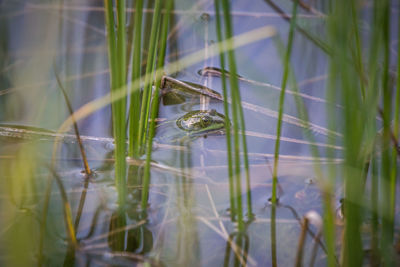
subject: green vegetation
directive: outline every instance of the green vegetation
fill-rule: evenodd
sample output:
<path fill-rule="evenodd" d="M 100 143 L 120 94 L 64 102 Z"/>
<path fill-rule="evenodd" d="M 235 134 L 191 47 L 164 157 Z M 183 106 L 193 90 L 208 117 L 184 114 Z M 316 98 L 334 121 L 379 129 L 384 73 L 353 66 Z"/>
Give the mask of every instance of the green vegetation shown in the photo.
<path fill-rule="evenodd" d="M 125 123 L 126 119 L 126 87 L 126 50 L 125 35 L 126 31 L 125 22 L 125 7 L 125 0 L 117 1 L 117 21 L 115 19 L 112 0 L 104 0 L 107 34 L 110 71 L 110 75 L 112 106 L 113 130 L 115 141 L 115 153 L 116 163 L 115 170 L 116 184 L 118 189 L 119 203 L 123 207 L 125 203 L 126 193 L 126 165 L 125 161 L 126 153 L 126 127 Z M 117 91 L 121 91 L 124 96 L 119 99 L 116 99 L 115 94 Z"/>
<path fill-rule="evenodd" d="M 315 1 L 255 1 L 263 10 L 256 12 L 241 1 L 125 0 L 104 0 L 104 6 L 73 6 L 62 1 L 56 5 L 26 1 L 34 18 L 26 17 L 29 28 L 22 36 L 36 41 L 13 50 L 19 29 L 21 5 L 2 3 L 11 13 L 0 10 L 0 99 L 1 103 L 0 144 L 3 150 L 0 154 L 0 252 L 7 266 L 40 265 L 119 264 L 139 263 L 149 266 L 189 265 L 200 262 L 204 265 L 271 265 L 384 266 L 398 266 L 399 230 L 396 226 L 398 217 L 398 176 L 400 120 L 400 41 L 400 20 L 396 4 L 391 0 Z M 84 43 L 70 43 L 69 29 L 64 21 L 84 28 Z M 79 12 L 93 15 L 84 22 L 77 16 Z M 173 142 L 164 141 L 163 135 L 180 136 Z M 100 137 L 106 134 L 109 126 L 112 138 Z M 100 84 L 109 91 L 96 91 Z M 173 102 L 164 100 L 173 93 Z M 45 32 L 36 29 L 47 24 Z M 36 30 L 37 37 L 28 34 Z"/>
<path fill-rule="evenodd" d="M 161 84 L 161 73 L 157 71 L 155 83 L 155 88 L 151 105 L 150 123 L 146 149 L 146 163 L 144 172 L 143 183 L 143 189 L 142 200 L 141 205 L 144 210 L 147 206 L 149 185 L 150 181 L 150 168 L 152 148 L 153 140 L 155 133 L 155 120 L 158 115 L 159 103 L 159 92 Z M 166 12 L 163 15 L 163 19 L 162 24 L 161 29 L 160 38 L 160 44 L 158 53 L 157 68 L 159 70 L 163 68 L 164 64 L 166 49 L 170 12 L 171 12 L 173 5 L 173 0 L 166 0 L 165 3 Z M 160 31 L 159 29 L 154 29 L 155 22 L 153 21 L 152 27 L 152 31 Z M 150 72 L 153 73 L 154 69 Z M 141 134 L 139 130 L 139 135 Z M 149 87 L 149 91 L 151 90 Z"/>
<path fill-rule="evenodd" d="M 279 113 L 277 121 L 277 125 L 276 140 L 274 154 L 273 176 L 272 199 L 272 203 L 276 205 L 277 199 L 277 184 L 278 176 L 277 178 L 278 163 L 280 143 L 281 132 L 282 128 L 282 118 L 283 114 L 286 85 L 288 80 L 289 70 L 290 70 L 289 66 L 289 62 L 291 54 L 293 42 L 294 32 L 296 21 L 298 1 L 295 1 L 293 8 L 292 16 L 290 26 L 290 30 L 288 42 L 287 49 L 284 59 L 284 71 L 282 79 L 281 87 L 281 91 L 279 101 Z"/>

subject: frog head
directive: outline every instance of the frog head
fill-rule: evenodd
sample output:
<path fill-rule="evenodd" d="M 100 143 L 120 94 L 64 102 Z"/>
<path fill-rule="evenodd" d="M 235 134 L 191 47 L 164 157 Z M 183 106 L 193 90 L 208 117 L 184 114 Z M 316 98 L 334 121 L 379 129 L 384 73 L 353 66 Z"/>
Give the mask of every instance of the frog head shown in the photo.
<path fill-rule="evenodd" d="M 216 130 L 220 130 L 224 128 L 225 124 L 225 116 L 219 113 L 214 109 L 210 110 L 198 110 L 189 112 L 183 116 L 179 118 L 176 122 L 177 126 L 184 131 L 196 134 L 201 134 Z"/>

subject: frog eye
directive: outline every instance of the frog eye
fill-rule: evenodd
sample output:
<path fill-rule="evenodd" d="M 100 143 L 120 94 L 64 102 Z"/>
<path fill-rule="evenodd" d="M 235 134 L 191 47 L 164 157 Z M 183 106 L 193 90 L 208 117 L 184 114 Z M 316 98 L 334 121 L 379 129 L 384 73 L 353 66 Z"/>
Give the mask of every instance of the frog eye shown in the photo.
<path fill-rule="evenodd" d="M 201 123 L 202 121 L 203 126 L 208 126 L 211 122 L 211 117 L 207 116 L 205 116 L 201 118 Z"/>

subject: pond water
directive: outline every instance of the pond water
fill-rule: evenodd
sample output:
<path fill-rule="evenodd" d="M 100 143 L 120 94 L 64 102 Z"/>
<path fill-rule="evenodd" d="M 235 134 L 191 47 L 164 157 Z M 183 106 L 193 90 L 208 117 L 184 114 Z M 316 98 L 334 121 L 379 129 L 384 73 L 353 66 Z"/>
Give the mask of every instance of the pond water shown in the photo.
<path fill-rule="evenodd" d="M 275 27 L 277 35 L 236 49 L 237 69 L 244 113 L 251 179 L 250 191 L 246 192 L 246 181 L 242 180 L 242 196 L 246 221 L 246 232 L 237 234 L 237 223 L 231 220 L 228 172 L 226 154 L 226 137 L 223 133 L 202 135 L 191 138 L 176 125 L 177 119 L 194 110 L 215 110 L 223 115 L 223 103 L 197 95 L 185 97 L 183 103 L 173 104 L 161 101 L 158 125 L 153 147 L 149 206 L 146 217 L 140 209 L 141 187 L 144 159 L 128 159 L 127 191 L 129 203 L 122 213 L 118 211 L 115 181 L 110 106 L 102 108 L 77 122 L 94 176 L 85 180 L 79 149 L 72 130 L 62 138 L 59 152 L 55 157 L 57 179 L 53 182 L 50 192 L 46 191 L 50 175 L 54 175 L 50 168 L 55 132 L 69 115 L 64 99 L 57 85 L 54 72 L 60 76 L 75 111 L 86 103 L 109 93 L 109 79 L 103 1 L 92 0 L 56 1 L 0 1 L 0 154 L 0 263 L 24 266 L 41 263 L 45 266 L 126 266 L 150 264 L 156 266 L 221 266 L 246 265 L 253 266 L 294 266 L 301 230 L 300 220 L 309 210 L 323 215 L 321 196 L 315 166 L 317 161 L 323 171 L 334 166 L 339 176 L 343 151 L 340 124 L 332 134 L 336 137 L 333 158 L 327 159 L 328 127 L 325 105 L 332 105 L 339 115 L 343 110 L 339 103 L 326 103 L 324 99 L 328 66 L 326 53 L 298 30 L 295 35 L 291 64 L 312 125 L 309 130 L 302 128 L 293 93 L 286 94 L 279 166 L 279 205 L 273 208 L 270 204 L 278 104 L 283 72 L 280 42 L 286 43 L 290 24 L 266 1 L 232 1 L 232 18 L 236 35 L 267 25 Z M 165 72 L 176 79 L 206 86 L 222 94 L 221 77 L 199 75 L 199 71 L 205 67 L 220 67 L 219 57 L 208 57 L 210 46 L 217 42 L 213 1 L 176 0 L 168 42 L 167 64 L 204 48 L 205 59 L 176 73 Z M 312 224 L 304 246 L 304 264 L 314 260 L 316 266 L 326 266 L 325 245 L 313 238 L 321 229 Z M 323 38 L 325 25 L 323 0 L 314 5 L 322 14 L 299 9 L 299 23 L 315 36 Z M 64 211 L 65 195 L 70 204 L 79 247 L 75 250 L 69 247 Z M 320 158 L 314 160 L 304 131 L 310 131 L 318 148 Z M 335 204 L 339 212 L 343 186 L 338 184 Z M 291 11 L 292 1 L 279 1 L 280 6 L 288 15 Z M 145 23 L 150 24 L 152 8 L 146 1 Z M 392 57 L 397 56 L 396 36 L 397 30 L 393 30 Z M 42 217 L 47 195 L 49 199 L 48 216 Z M 397 19 L 398 9 L 393 7 L 393 20 Z M 145 25 L 144 36 L 149 35 L 150 25 Z M 369 36 L 367 25 L 361 35 Z M 365 6 L 365 16 L 369 16 L 369 7 Z M 134 12 L 128 9 L 128 20 Z M 126 2 L 130 7 L 135 5 L 130 1 Z M 21 128 L 24 134 L 14 131 Z M 294 91 L 289 82 L 288 90 Z M 47 227 L 42 229 L 44 219 Z"/>

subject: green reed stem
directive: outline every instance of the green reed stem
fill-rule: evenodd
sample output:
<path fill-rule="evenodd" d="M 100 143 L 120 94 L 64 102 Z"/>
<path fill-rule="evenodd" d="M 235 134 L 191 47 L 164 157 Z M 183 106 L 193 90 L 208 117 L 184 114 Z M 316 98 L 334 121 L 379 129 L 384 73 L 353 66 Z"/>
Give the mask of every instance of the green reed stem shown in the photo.
<path fill-rule="evenodd" d="M 367 101 L 371 102 L 365 104 L 371 107 L 378 107 L 379 91 L 375 88 L 379 88 L 379 79 L 378 74 L 376 71 L 376 67 L 378 64 L 379 52 L 380 44 L 381 46 L 382 33 L 380 25 L 379 11 L 377 7 L 377 2 L 374 2 L 373 10 L 374 18 L 372 25 L 372 33 L 370 39 L 370 44 L 368 64 L 368 71 L 369 75 L 368 80 Z M 371 155 L 372 155 L 371 188 L 370 197 L 371 221 L 372 226 L 371 241 L 371 248 L 372 252 L 371 259 L 371 266 L 379 266 L 380 259 L 379 246 L 379 224 L 380 220 L 379 215 L 379 201 L 381 192 L 379 188 L 380 180 L 379 174 L 378 159 L 374 156 L 378 154 L 377 147 L 373 144 Z M 372 123 L 373 129 L 370 131 L 375 134 L 376 132 L 376 125 Z M 376 114 L 374 113 L 367 117 L 375 118 Z"/>
<path fill-rule="evenodd" d="M 153 64 L 156 52 L 156 41 L 158 37 L 158 30 L 160 22 L 161 6 L 162 1 L 156 0 L 155 7 L 153 15 L 151 31 L 150 38 L 150 44 L 147 61 L 145 81 L 143 94 L 141 103 L 142 103 L 140 114 L 139 128 L 138 137 L 138 145 L 139 150 L 136 154 L 141 154 L 143 145 L 145 142 L 146 132 L 148 121 L 145 119 L 149 117 L 148 116 L 150 107 L 149 103 L 150 103 L 152 87 L 152 82 L 155 76 L 151 75 L 154 66 Z"/>
<path fill-rule="evenodd" d="M 237 74 L 235 61 L 233 61 L 234 68 L 230 68 L 233 77 L 229 78 L 234 79 L 234 83 L 237 85 L 236 92 L 237 90 L 236 107 L 238 110 L 241 133 L 243 150 L 243 157 L 246 179 L 246 196 L 248 212 L 248 217 L 251 221 L 254 217 L 252 210 L 251 184 L 249 167 L 248 152 L 246 137 L 245 124 L 243 109 L 241 103 L 241 99 L 240 92 L 238 84 Z M 232 53 L 232 58 L 234 55 L 233 50 L 229 50 L 227 54 Z"/>
<path fill-rule="evenodd" d="M 359 74 L 360 80 L 360 87 L 361 91 L 362 99 L 365 99 L 365 94 L 364 77 L 363 64 L 362 59 L 362 55 L 360 41 L 358 26 L 358 18 L 356 8 L 357 1 L 351 1 L 352 20 L 353 32 L 354 32 L 356 57 L 357 69 Z"/>
<path fill-rule="evenodd" d="M 115 151 L 116 161 L 116 166 L 115 170 L 119 200 L 119 205 L 124 206 L 126 195 L 126 163 L 125 159 L 126 153 L 126 96 L 115 102 L 116 108 L 118 112 L 114 122 L 115 128 L 116 147 Z M 126 83 L 126 41 L 126 27 L 125 0 L 119 0 L 116 2 L 117 14 L 117 51 L 118 65 L 117 69 L 118 81 L 117 88 L 123 88 L 123 92 L 127 90 Z"/>
<path fill-rule="evenodd" d="M 336 237 L 335 220 L 336 220 L 334 203 L 335 197 L 336 171 L 336 164 L 329 164 L 328 168 L 327 179 L 322 188 L 324 209 L 323 224 L 323 231 L 326 242 L 328 267 L 337 267 L 336 252 L 336 245 L 335 247 Z M 335 73 L 337 72 L 334 64 L 330 64 L 329 77 L 327 88 L 327 103 L 337 103 L 336 90 L 336 77 Z M 326 110 L 328 121 L 328 129 L 332 130 L 336 129 L 336 109 L 334 105 L 326 104 Z M 336 157 L 335 149 L 326 148 L 327 157 L 332 159 Z M 332 134 L 328 133 L 328 141 L 330 145 L 336 144 L 336 137 Z"/>
<path fill-rule="evenodd" d="M 225 36 L 228 40 L 227 45 L 228 61 L 231 74 L 229 77 L 230 81 L 232 101 L 232 114 L 234 134 L 234 144 L 235 166 L 236 195 L 236 208 L 238 220 L 238 229 L 240 233 L 244 230 L 243 213 L 241 190 L 241 180 L 240 151 L 240 146 L 239 131 L 240 123 L 239 119 L 241 107 L 240 102 L 240 96 L 238 82 L 236 73 L 237 73 L 234 53 L 233 48 L 233 42 L 232 40 L 233 32 L 230 11 L 230 4 L 228 0 L 223 0 L 222 3 L 224 17 L 225 29 L 226 35 Z M 243 120 L 242 129 L 243 131 L 245 128 Z M 248 172 L 248 166 L 246 170 Z"/>
<path fill-rule="evenodd" d="M 118 64 L 119 62 L 118 69 L 118 78 L 119 83 L 118 86 L 121 87 L 125 86 L 126 82 L 126 40 L 126 9 L 125 0 L 116 0 L 117 14 L 117 50 Z M 125 123 L 125 120 L 121 120 L 121 123 Z M 125 114 L 125 109 L 121 111 Z M 125 115 L 124 118 L 125 119 Z"/>
<path fill-rule="evenodd" d="M 142 154 L 144 151 L 144 146 L 147 140 L 148 136 L 149 122 L 149 118 L 151 110 L 151 103 L 153 95 L 151 95 L 152 91 L 154 94 L 153 89 L 153 84 L 155 85 L 155 74 L 157 58 L 157 50 L 158 46 L 157 45 L 154 48 L 153 62 L 151 64 L 151 68 L 150 73 L 154 75 L 150 75 L 150 90 L 149 88 L 150 93 L 148 99 L 147 97 L 147 101 L 146 106 L 148 107 L 148 111 L 145 115 L 145 122 L 144 137 L 142 140 L 143 144 L 141 152 Z M 157 26 L 156 38 L 154 39 L 155 45 L 159 43 L 160 31 L 160 22 Z M 160 16 L 161 18 L 161 14 L 160 12 Z"/>
<path fill-rule="evenodd" d="M 125 149 L 126 129 L 125 125 L 126 101 L 126 93 L 124 93 L 125 96 L 114 101 L 114 94 L 119 90 L 126 91 L 126 56 L 125 33 L 125 0 L 117 1 L 117 38 L 114 30 L 115 26 L 115 22 L 113 13 L 112 0 L 105 0 L 106 22 L 109 58 L 110 66 L 111 93 L 112 105 L 113 131 L 116 145 L 114 154 L 115 154 L 116 163 L 115 168 L 116 184 L 118 192 L 118 202 L 122 207 L 125 203 L 126 192 L 125 181 L 126 166 L 125 157 Z"/>
<path fill-rule="evenodd" d="M 129 154 L 130 157 L 139 156 L 135 152 L 139 151 L 138 135 L 139 129 L 140 107 L 140 88 L 141 66 L 141 51 L 142 29 L 143 5 L 143 0 L 136 0 L 135 11 L 136 9 L 134 20 L 134 47 L 132 59 L 132 67 L 131 98 L 129 113 Z M 133 81 L 140 81 L 136 84 L 140 85 L 135 87 Z"/>
<path fill-rule="evenodd" d="M 289 72 L 289 62 L 291 54 L 293 42 L 294 33 L 296 22 L 298 1 L 295 1 L 293 6 L 291 23 L 290 24 L 290 28 L 287 49 L 284 60 L 284 73 L 283 73 L 281 90 L 279 102 L 279 109 L 278 114 L 277 129 L 275 146 L 274 157 L 273 174 L 272 197 L 272 203 L 276 205 L 277 199 L 277 183 L 278 177 L 277 179 L 278 163 L 279 153 L 282 122 L 284 103 L 286 88 Z"/>
<path fill-rule="evenodd" d="M 336 166 L 331 163 L 328 167 L 327 179 L 323 180 L 322 186 L 323 193 L 324 215 L 323 227 L 324 235 L 326 241 L 328 262 L 328 266 L 332 267 L 338 265 L 336 254 L 336 229 L 335 225 L 334 192 L 336 181 Z M 357 26 L 358 20 L 356 7 L 356 3 L 352 1 L 351 6 L 352 30 L 354 34 L 355 42 L 355 53 L 354 58 L 356 62 L 356 68 L 360 78 L 361 94 L 363 100 L 366 99 L 363 78 L 364 73 L 363 71 L 361 45 L 359 35 L 359 31 Z M 337 88 L 339 86 L 340 74 L 340 66 L 333 55 L 330 61 L 329 80 L 327 86 L 327 103 L 337 103 Z M 333 105 L 327 104 L 326 107 L 329 129 L 336 129 L 336 109 Z M 331 33 L 330 37 L 331 45 L 334 46 L 336 41 L 336 34 L 333 34 L 334 30 L 335 32 L 336 22 L 333 15 L 329 21 Z M 328 148 L 326 151 L 328 158 L 335 158 L 335 151 Z M 336 138 L 334 135 L 329 134 L 328 141 L 331 144 L 335 144 Z M 346 48 L 350 50 L 351 46 L 350 44 Z"/>
<path fill-rule="evenodd" d="M 142 197 L 141 206 L 143 210 L 147 207 L 148 197 L 149 192 L 150 176 L 151 158 L 152 150 L 153 138 L 155 134 L 155 122 L 158 115 L 159 103 L 159 94 L 161 83 L 161 78 L 162 76 L 160 72 L 157 72 L 156 77 L 155 88 L 153 98 L 151 105 L 151 116 L 149 130 L 149 135 L 147 139 L 146 154 L 146 160 L 144 172 L 143 185 L 143 190 Z M 172 0 L 168 0 L 165 4 L 166 9 L 166 13 L 164 13 L 162 22 L 160 46 L 159 51 L 157 65 L 157 69 L 160 69 L 164 66 L 166 50 L 167 39 L 169 20 L 174 1 Z"/>
<path fill-rule="evenodd" d="M 342 0 L 336 2 L 332 16 L 331 25 L 331 30 L 332 38 L 335 42 L 334 51 L 331 61 L 338 73 L 340 93 L 343 100 L 344 112 L 343 122 L 344 126 L 344 134 L 343 139 L 346 150 L 344 152 L 344 172 L 345 196 L 344 200 L 345 222 L 343 253 L 342 257 L 344 266 L 357 266 L 361 265 L 363 253 L 360 230 L 361 226 L 363 211 L 361 205 L 363 197 L 364 184 L 365 152 L 361 147 L 365 137 L 362 131 L 366 126 L 366 121 L 365 117 L 368 113 L 364 112 L 364 102 L 360 96 L 359 86 L 361 82 L 354 78 L 358 76 L 355 72 L 356 70 L 353 65 L 358 63 L 348 61 L 350 50 L 348 46 L 348 39 L 352 32 L 348 25 L 351 25 L 352 9 L 350 1 Z"/>
<path fill-rule="evenodd" d="M 227 88 L 225 72 L 225 59 L 224 48 L 222 44 L 223 37 L 221 29 L 222 29 L 220 13 L 220 0 L 214 0 L 214 3 L 216 15 L 216 31 L 219 44 L 219 52 L 222 75 L 221 77 L 223 93 L 224 103 L 225 122 L 226 138 L 227 151 L 228 167 L 229 185 L 230 199 L 231 220 L 234 220 L 236 213 L 234 193 L 233 167 L 232 156 L 232 146 L 231 129 L 231 125 L 229 115 L 228 93 Z"/>
<path fill-rule="evenodd" d="M 231 220 L 235 220 L 234 219 L 237 213 L 235 205 L 235 186 L 233 178 L 233 172 L 232 149 L 231 122 L 230 121 L 229 114 L 228 91 L 226 83 L 225 68 L 225 50 L 222 44 L 223 37 L 222 36 L 222 27 L 221 23 L 220 6 L 220 1 L 214 0 L 215 11 L 216 17 L 216 28 L 219 45 L 218 45 L 220 61 L 221 65 L 222 77 L 221 76 L 222 84 L 222 92 L 224 99 L 225 126 L 226 136 L 226 141 L 228 164 L 229 188 L 229 197 L 231 208 Z"/>
<path fill-rule="evenodd" d="M 371 178 L 371 193 L 370 200 L 371 214 L 372 212 L 371 219 L 371 249 L 372 253 L 371 258 L 371 262 L 370 266 L 379 266 L 378 261 L 379 263 L 379 251 L 378 247 L 379 241 L 379 216 L 378 212 L 379 208 L 379 195 L 378 164 L 376 158 L 373 156 L 371 160 L 372 165 Z"/>
<path fill-rule="evenodd" d="M 389 266 L 391 261 L 391 252 L 393 240 L 393 235 L 394 219 L 391 215 L 392 200 L 391 193 L 392 189 L 390 188 L 391 182 L 391 163 L 390 146 L 391 122 L 392 100 L 392 93 L 389 87 L 389 76 L 390 54 L 390 0 L 380 0 L 379 2 L 382 13 L 382 20 L 383 64 L 382 89 L 383 91 L 383 111 L 382 118 L 383 116 L 382 152 L 382 175 L 381 179 L 382 197 L 381 207 L 382 213 L 382 228 L 381 249 L 385 264 L 385 265 Z"/>
<path fill-rule="evenodd" d="M 397 53 L 397 74 L 396 87 L 395 108 L 394 115 L 393 134 L 397 140 L 399 135 L 400 99 L 400 53 Z M 390 209 L 391 215 L 394 221 L 395 217 L 396 193 L 397 175 L 398 171 L 397 164 L 397 153 L 396 148 L 393 148 L 392 153 L 392 163 L 391 180 L 390 184 L 391 192 L 390 194 L 391 198 L 391 205 Z M 398 19 L 398 36 L 400 36 L 400 16 Z M 397 51 L 400 51 L 400 42 L 398 42 L 398 47 Z"/>
<path fill-rule="evenodd" d="M 116 86 L 116 77 L 111 74 L 116 73 L 116 56 L 117 54 L 116 49 L 116 45 L 115 24 L 113 11 L 112 0 L 104 0 L 105 11 L 106 29 L 107 30 L 108 56 L 110 68 L 110 74 L 111 72 L 110 78 L 111 88 L 115 88 Z"/>

